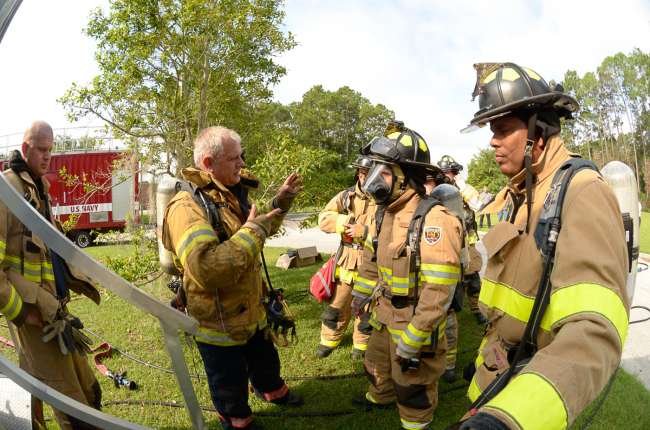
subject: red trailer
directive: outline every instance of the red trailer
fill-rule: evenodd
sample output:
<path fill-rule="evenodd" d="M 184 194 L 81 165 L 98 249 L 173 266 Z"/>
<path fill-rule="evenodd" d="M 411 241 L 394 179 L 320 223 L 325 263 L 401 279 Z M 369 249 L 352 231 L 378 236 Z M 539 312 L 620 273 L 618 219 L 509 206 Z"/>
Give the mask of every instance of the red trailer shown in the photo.
<path fill-rule="evenodd" d="M 131 162 L 119 162 L 125 153 L 121 151 L 99 151 L 53 153 L 49 171 L 46 176 L 51 185 L 49 192 L 54 216 L 62 222 L 67 221 L 71 215 L 79 215 L 74 227 L 68 234 L 77 245 L 83 248 L 91 244 L 94 238 L 94 232 L 98 232 L 125 228 L 127 216 L 135 205 L 139 190 L 138 174 L 133 172 L 138 170 L 131 167 Z M 9 165 L 4 165 L 1 170 L 7 169 Z M 114 171 L 116 165 L 123 166 Z"/>

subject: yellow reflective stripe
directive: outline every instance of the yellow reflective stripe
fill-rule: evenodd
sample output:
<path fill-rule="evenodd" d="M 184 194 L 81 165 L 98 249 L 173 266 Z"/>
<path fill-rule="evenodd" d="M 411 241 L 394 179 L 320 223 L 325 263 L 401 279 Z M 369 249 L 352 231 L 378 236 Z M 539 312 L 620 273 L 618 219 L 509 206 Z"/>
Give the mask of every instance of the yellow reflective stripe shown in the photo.
<path fill-rule="evenodd" d="M 480 396 L 481 392 L 481 390 L 478 385 L 476 381 L 476 374 L 475 374 L 469 386 L 468 390 L 467 395 L 471 402 L 473 402 Z"/>
<path fill-rule="evenodd" d="M 556 388 L 551 382 L 538 373 L 528 372 L 517 376 L 493 399 L 483 407 L 495 409 L 505 414 L 515 421 L 521 429 L 531 430 L 564 429 L 568 426 L 568 414 L 566 405 Z"/>
<path fill-rule="evenodd" d="M 0 313 L 2 313 L 9 320 L 14 320 L 19 314 L 22 308 L 23 303 L 22 299 L 12 284 L 7 284 L 11 289 L 10 297 L 5 306 L 0 309 Z"/>
<path fill-rule="evenodd" d="M 331 348 L 335 348 L 340 344 L 341 340 L 342 339 L 331 341 L 332 340 L 328 340 L 321 336 L 320 344 L 327 347 Z"/>
<path fill-rule="evenodd" d="M 1 263 L 4 259 L 6 250 L 6 244 L 4 241 L 0 241 L 0 261 Z"/>
<path fill-rule="evenodd" d="M 226 346 L 243 345 L 248 341 L 236 341 L 231 338 L 228 333 L 222 332 L 216 330 L 203 327 L 199 327 L 197 331 L 197 335 L 194 337 L 195 341 L 209 344 L 219 346 Z"/>
<path fill-rule="evenodd" d="M 42 276 L 44 280 L 53 281 L 55 281 L 54 273 L 53 271 L 52 264 L 48 262 L 43 262 L 42 267 Z"/>
<path fill-rule="evenodd" d="M 410 430 L 417 430 L 426 428 L 431 422 L 432 421 L 423 422 L 419 422 L 409 421 L 402 418 L 400 418 L 402 427 L 405 429 Z"/>
<path fill-rule="evenodd" d="M 374 252 L 373 238 L 372 237 L 370 234 L 367 234 L 366 238 L 364 241 L 363 245 L 365 249 L 371 252 Z"/>
<path fill-rule="evenodd" d="M 412 347 L 419 349 L 425 342 L 425 341 L 431 337 L 431 332 L 422 331 L 417 329 L 410 323 L 402 333 L 401 336 L 401 341 Z"/>
<path fill-rule="evenodd" d="M 425 263 L 421 265 L 421 278 L 423 282 L 452 286 L 457 284 L 460 278 L 460 265 L 442 264 L 433 264 Z"/>
<path fill-rule="evenodd" d="M 187 229 L 180 238 L 176 247 L 176 255 L 178 256 L 182 266 L 185 266 L 185 262 L 187 257 L 194 247 L 203 242 L 218 241 L 217 237 L 212 227 L 208 224 L 199 224 Z"/>
<path fill-rule="evenodd" d="M 357 271 L 349 270 L 339 266 L 337 266 L 336 269 L 335 275 L 339 280 L 348 284 L 352 284 L 355 280 L 357 276 Z"/>
<path fill-rule="evenodd" d="M 258 255 L 260 251 L 260 248 L 254 236 L 250 232 L 245 229 L 239 229 L 231 238 L 231 240 L 243 247 L 252 258 Z"/>
<path fill-rule="evenodd" d="M 10 255 L 6 255 L 5 260 L 9 262 L 9 267 L 20 273 L 23 278 L 29 281 L 37 283 L 41 283 L 41 264 L 22 261 L 19 257 Z"/>
<path fill-rule="evenodd" d="M 366 399 L 372 403 L 376 404 L 380 404 L 379 403 L 376 399 L 375 400 L 369 392 L 366 392 L 366 396 L 365 394 Z"/>
<path fill-rule="evenodd" d="M 456 274 L 460 274 L 460 265 L 444 264 L 440 264 L 422 263 L 421 266 L 421 270 L 425 271 L 424 270 L 440 272 Z"/>
<path fill-rule="evenodd" d="M 353 343 L 353 347 L 358 350 L 362 351 L 366 351 L 368 345 L 364 343 Z"/>
<path fill-rule="evenodd" d="M 530 315 L 534 302 L 534 298 L 529 297 L 522 294 L 518 291 L 502 283 L 497 283 L 483 277 L 481 284 L 481 291 L 479 295 L 479 301 L 491 308 L 497 308 L 514 318 L 524 323 L 526 323 Z"/>
<path fill-rule="evenodd" d="M 628 327 L 628 316 L 624 305 L 620 297 L 613 291 L 598 284 L 586 283 L 581 283 L 558 289 L 552 292 L 549 306 L 540 324 L 541 328 L 548 331 L 557 323 L 573 315 L 580 313 L 597 313 L 609 321 L 617 332 L 622 346 L 626 338 Z M 488 307 L 500 309 L 508 315 L 524 323 L 528 321 L 535 299 L 524 295 L 505 284 L 494 282 L 484 278 L 482 284 L 479 300 Z"/>
<path fill-rule="evenodd" d="M 431 335 L 431 331 L 423 331 L 416 328 L 410 323 L 407 327 L 407 330 L 417 336 L 423 338 L 427 337 Z"/>
<path fill-rule="evenodd" d="M 345 224 L 347 223 L 348 219 L 348 215 L 346 214 L 339 214 L 336 219 L 336 224 L 335 231 L 340 234 L 344 233 L 345 229 Z"/>
<path fill-rule="evenodd" d="M 607 319 L 615 328 L 619 336 L 620 344 L 622 349 L 627 335 L 628 327 L 628 315 L 622 299 L 613 291 L 599 284 L 581 283 L 559 289 L 552 293 L 550 305 L 543 318 L 541 324 L 542 328 L 549 331 L 553 325 L 577 313 L 590 312 L 596 313 Z"/>
<path fill-rule="evenodd" d="M 387 328 L 390 334 L 392 339 L 395 344 L 398 344 L 400 340 L 402 337 L 404 330 L 391 328 L 387 326 Z M 420 345 L 430 345 L 431 343 L 431 336 L 430 336 Z"/>
<path fill-rule="evenodd" d="M 41 267 L 41 263 L 34 263 L 27 261 L 23 261 L 22 265 L 26 271 L 29 271 L 33 273 L 38 273 L 40 276 Z M 5 258 L 11 264 L 9 265 L 19 270 L 21 269 L 21 261 L 20 257 L 11 255 L 6 255 Z"/>
<path fill-rule="evenodd" d="M 484 358 L 482 354 L 483 349 L 487 342 L 487 337 L 483 337 L 478 349 L 478 353 L 477 357 L 475 361 L 475 368 L 477 369 L 483 364 L 484 360 Z"/>
<path fill-rule="evenodd" d="M 353 289 L 365 295 L 371 295 L 377 283 L 377 281 L 370 280 L 361 276 L 357 276 L 354 285 Z"/>

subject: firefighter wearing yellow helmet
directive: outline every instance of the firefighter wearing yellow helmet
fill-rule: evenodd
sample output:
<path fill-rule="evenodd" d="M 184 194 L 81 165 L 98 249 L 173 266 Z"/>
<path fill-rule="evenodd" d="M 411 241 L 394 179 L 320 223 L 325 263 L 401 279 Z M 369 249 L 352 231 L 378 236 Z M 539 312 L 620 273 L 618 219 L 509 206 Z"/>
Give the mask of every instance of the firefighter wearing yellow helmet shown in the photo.
<path fill-rule="evenodd" d="M 468 394 L 473 404 L 466 420 L 455 427 L 462 429 L 501 429 L 550 430 L 567 428 L 592 400 L 597 397 L 619 364 L 628 327 L 629 305 L 625 289 L 628 260 L 623 224 L 616 197 L 598 172 L 584 160 L 572 158 L 559 137 L 561 118 L 569 119 L 578 108 L 577 101 L 552 82 L 548 84 L 535 72 L 512 63 L 475 65 L 478 75 L 474 96 L 478 96 L 480 109 L 471 121 L 471 127 L 489 125 L 493 134 L 490 142 L 501 172 L 509 178 L 509 184 L 492 205 L 501 213 L 502 222 L 491 229 L 483 239 L 489 257 L 478 302 L 488 319 L 486 334 L 480 346 Z"/>
<path fill-rule="evenodd" d="M 446 343 L 444 332 L 446 313 L 460 275 L 460 253 L 463 232 L 461 222 L 445 207 L 426 197 L 424 184 L 429 171 L 438 169 L 430 164 L 430 153 L 426 143 L 420 135 L 398 123 L 396 130 L 389 130 L 386 136 L 376 137 L 361 151 L 372 159 L 373 163 L 363 188 L 377 203 L 374 226 L 364 245 L 363 261 L 353 289 L 353 312 L 357 314 L 368 305 L 371 311 L 370 323 L 373 328 L 368 344 L 364 364 L 370 383 L 367 393 L 360 401 L 368 407 L 389 405 L 396 401 L 403 429 L 423 429 L 429 427 L 437 402 L 437 386 L 439 377 L 444 372 Z"/>
<path fill-rule="evenodd" d="M 353 187 L 343 190 L 331 199 L 319 215 L 319 228 L 326 233 L 337 233 L 341 235 L 341 242 L 336 255 L 336 285 L 333 297 L 321 316 L 321 339 L 315 355 L 321 358 L 327 357 L 340 343 L 347 326 L 351 319 L 351 294 L 358 269 L 362 262 L 363 244 L 368 234 L 369 227 L 374 220 L 375 202 L 361 190 L 373 161 L 361 154 L 352 164 L 356 171 L 357 182 Z M 352 359 L 362 359 L 365 353 L 371 328 L 368 323 L 368 313 L 354 317 Z"/>

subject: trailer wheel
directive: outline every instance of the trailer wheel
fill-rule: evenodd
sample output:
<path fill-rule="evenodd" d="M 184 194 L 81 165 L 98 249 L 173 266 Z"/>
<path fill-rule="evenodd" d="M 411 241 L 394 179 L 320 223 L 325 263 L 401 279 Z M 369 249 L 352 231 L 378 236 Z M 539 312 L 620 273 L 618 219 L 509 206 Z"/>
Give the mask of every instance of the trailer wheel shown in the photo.
<path fill-rule="evenodd" d="M 92 242 L 92 239 L 89 232 L 84 230 L 81 230 L 76 233 L 74 241 L 79 248 L 85 248 L 89 246 Z"/>

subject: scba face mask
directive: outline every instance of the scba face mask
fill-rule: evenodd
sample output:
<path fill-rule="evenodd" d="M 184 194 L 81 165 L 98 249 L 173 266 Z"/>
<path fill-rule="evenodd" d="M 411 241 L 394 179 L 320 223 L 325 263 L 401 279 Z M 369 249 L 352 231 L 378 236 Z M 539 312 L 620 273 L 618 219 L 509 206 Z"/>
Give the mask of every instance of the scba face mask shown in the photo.
<path fill-rule="evenodd" d="M 403 181 L 403 174 L 399 166 L 375 162 L 373 166 L 370 170 L 363 186 L 362 191 L 374 199 L 377 204 L 385 204 L 395 199 L 401 192 L 400 186 Z"/>

